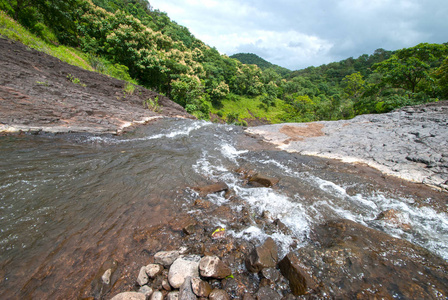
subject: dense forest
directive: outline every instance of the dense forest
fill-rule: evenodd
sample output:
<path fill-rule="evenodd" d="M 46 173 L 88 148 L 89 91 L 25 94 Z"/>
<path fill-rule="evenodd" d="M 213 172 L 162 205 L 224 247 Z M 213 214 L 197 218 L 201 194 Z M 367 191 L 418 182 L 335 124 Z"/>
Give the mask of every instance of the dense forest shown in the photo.
<path fill-rule="evenodd" d="M 158 91 L 185 107 L 187 111 L 200 118 L 244 124 L 249 118 L 260 118 L 273 122 L 301 122 L 350 118 L 358 114 L 386 112 L 398 107 L 434 101 L 448 98 L 448 44 L 433 44 L 423 43 L 410 48 L 393 51 L 378 49 L 371 55 L 366 54 L 330 64 L 293 71 L 274 65 L 252 54 L 240 54 L 230 57 L 220 54 L 217 49 L 210 47 L 193 36 L 188 29 L 171 20 L 166 14 L 154 8 L 145 0 L 0 0 L 0 9 L 43 40 L 56 46 L 63 45 L 78 48 L 89 57 L 90 67 L 100 72 L 111 65 L 120 78 Z"/>

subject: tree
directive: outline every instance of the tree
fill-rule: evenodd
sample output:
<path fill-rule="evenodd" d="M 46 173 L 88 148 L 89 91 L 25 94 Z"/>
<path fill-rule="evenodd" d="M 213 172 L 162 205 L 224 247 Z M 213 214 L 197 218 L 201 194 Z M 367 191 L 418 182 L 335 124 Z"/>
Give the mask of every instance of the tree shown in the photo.
<path fill-rule="evenodd" d="M 388 59 L 380 63 L 374 65 L 375 71 L 383 74 L 383 84 L 387 84 L 397 88 L 403 88 L 414 93 L 415 93 L 418 86 L 423 80 L 431 80 L 429 71 L 431 67 L 431 63 L 441 59 L 448 51 L 446 45 L 422 43 L 414 47 L 399 50 Z"/>
<path fill-rule="evenodd" d="M 361 96 L 365 89 L 365 82 L 360 72 L 356 72 L 358 73 L 353 73 L 350 75 L 345 76 L 343 80 L 342 80 L 344 88 L 345 93 L 351 98 L 358 98 Z"/>

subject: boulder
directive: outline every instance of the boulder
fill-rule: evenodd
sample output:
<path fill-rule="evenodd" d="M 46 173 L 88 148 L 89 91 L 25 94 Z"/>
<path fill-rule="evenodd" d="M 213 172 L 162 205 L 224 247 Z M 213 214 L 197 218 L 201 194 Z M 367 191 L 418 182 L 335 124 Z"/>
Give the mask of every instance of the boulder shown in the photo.
<path fill-rule="evenodd" d="M 200 256 L 194 255 L 189 255 L 187 256 L 182 256 L 175 260 L 171 266 L 168 275 L 168 279 L 171 287 L 175 288 L 179 288 L 184 282 L 187 277 L 199 277 L 199 272 L 198 270 L 199 266 Z"/>
<path fill-rule="evenodd" d="M 261 287 L 256 294 L 256 299 L 259 300 L 281 300 L 282 298 L 282 296 L 268 286 L 264 286 L 266 287 Z"/>
<path fill-rule="evenodd" d="M 306 294 L 307 290 L 308 290 L 308 286 L 311 280 L 307 274 L 302 268 L 300 264 L 299 260 L 296 255 L 291 252 L 287 255 L 279 262 L 279 266 L 282 274 L 289 280 L 290 288 L 293 294 L 297 296 Z"/>
<path fill-rule="evenodd" d="M 192 278 L 191 281 L 192 289 L 195 295 L 196 295 L 199 297 L 208 297 L 211 292 L 213 289 L 211 285 L 207 282 L 202 280 L 199 278 Z"/>
<path fill-rule="evenodd" d="M 136 292 L 123 292 L 125 293 L 121 293 L 113 297 L 111 300 L 146 300 L 146 296 L 144 294 Z"/>
<path fill-rule="evenodd" d="M 160 264 L 167 268 L 169 268 L 171 265 L 180 255 L 179 251 L 163 251 L 156 253 L 154 256 L 154 261 L 156 264 Z"/>
<path fill-rule="evenodd" d="M 211 300 L 230 300 L 230 296 L 227 293 L 227 292 L 221 289 L 215 289 L 210 293 L 209 298 Z"/>
<path fill-rule="evenodd" d="M 259 174 L 254 174 L 256 175 L 251 176 L 249 180 L 249 183 L 253 184 L 255 183 L 262 186 L 267 187 L 271 187 L 279 183 L 279 179 Z"/>
<path fill-rule="evenodd" d="M 278 259 L 278 253 L 277 246 L 273 239 L 269 237 L 264 243 L 264 244 L 260 246 L 255 248 L 249 255 L 246 261 L 246 265 L 247 269 L 251 272 L 256 273 L 260 271 L 265 268 L 275 267 L 277 263 Z"/>
<path fill-rule="evenodd" d="M 162 273 L 164 267 L 159 264 L 150 264 L 146 266 L 146 274 L 147 274 L 149 278 L 153 279 L 154 278 L 161 273 Z"/>
<path fill-rule="evenodd" d="M 218 279 L 222 279 L 230 275 L 231 275 L 231 271 L 229 267 L 225 264 L 216 256 L 205 256 L 200 260 L 199 267 L 201 276 L 205 277 L 209 277 Z"/>
<path fill-rule="evenodd" d="M 179 290 L 179 295 L 178 295 L 180 300 L 196 300 L 197 298 L 195 294 L 193 293 L 191 281 L 191 277 L 187 277 L 184 282 L 181 286 Z"/>
<path fill-rule="evenodd" d="M 137 283 L 141 286 L 142 286 L 148 283 L 149 279 L 147 274 L 146 271 L 146 267 L 141 267 L 137 280 Z"/>

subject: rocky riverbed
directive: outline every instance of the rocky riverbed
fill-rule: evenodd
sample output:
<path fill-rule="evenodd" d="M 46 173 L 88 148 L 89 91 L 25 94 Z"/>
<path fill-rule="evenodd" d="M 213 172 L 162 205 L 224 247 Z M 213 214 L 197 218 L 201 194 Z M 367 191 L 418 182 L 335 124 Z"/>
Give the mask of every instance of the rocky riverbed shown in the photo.
<path fill-rule="evenodd" d="M 448 100 L 412 107 L 406 107 L 386 114 L 376 115 L 362 115 L 350 120 L 333 121 L 293 124 L 277 124 L 248 128 L 246 132 L 260 136 L 265 140 L 275 145 L 280 149 L 305 155 L 311 155 L 341 160 L 350 163 L 364 163 L 381 171 L 386 174 L 448 190 Z"/>
<path fill-rule="evenodd" d="M 291 235 L 291 229 L 279 220 L 272 217 L 268 210 L 256 215 L 246 208 L 238 212 L 230 208 L 243 201 L 228 189 L 224 182 L 197 188 L 197 198 L 193 205 L 197 212 L 171 225 L 182 230 L 182 247 L 176 250 L 158 252 L 147 260 L 147 264 L 140 267 L 138 274 L 131 274 L 131 280 L 134 284 L 134 289 L 114 295 L 113 300 L 148 299 L 222 299 L 269 300 L 298 299 L 446 299 L 448 291 L 448 265 L 446 261 L 413 244 L 351 221 L 342 219 L 329 221 L 315 226 L 310 235 L 311 242 L 304 247 L 281 255 L 281 248 L 270 236 L 261 243 L 253 243 L 230 234 L 251 225 L 269 232 Z M 255 188 L 259 186 L 274 187 L 278 183 L 277 179 L 238 170 L 247 181 L 247 185 Z M 377 217 L 382 220 L 409 230 L 399 218 L 397 212 L 389 211 Z M 230 202 L 225 205 L 217 205 L 203 198 L 211 193 L 225 193 Z M 212 224 L 205 215 L 212 215 L 231 226 L 224 228 Z M 101 290 L 108 291 L 111 272 L 107 270 L 102 277 Z"/>

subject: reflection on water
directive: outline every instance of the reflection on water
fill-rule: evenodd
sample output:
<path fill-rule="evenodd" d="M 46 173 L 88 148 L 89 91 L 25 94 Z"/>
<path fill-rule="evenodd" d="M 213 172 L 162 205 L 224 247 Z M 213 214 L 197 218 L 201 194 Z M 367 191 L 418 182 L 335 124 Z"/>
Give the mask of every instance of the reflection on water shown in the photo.
<path fill-rule="evenodd" d="M 395 184 L 387 185 L 372 180 L 349 167 L 337 167 L 328 164 L 326 160 L 267 150 L 247 151 L 240 128 L 188 120 L 162 120 L 120 137 L 110 136 L 71 135 L 4 137 L 0 139 L 1 166 L 0 173 L 0 272 L 3 287 L 0 292 L 0 298 L 45 298 L 82 297 L 99 270 L 112 259 L 136 269 L 147 258 L 146 249 L 160 250 L 168 246 L 173 233 L 167 224 L 180 213 L 188 210 L 188 204 L 192 201 L 184 191 L 191 187 L 214 181 L 225 181 L 244 201 L 245 205 L 255 212 L 268 211 L 290 228 L 298 247 L 305 245 L 312 226 L 329 219 L 346 218 L 418 244 L 448 260 L 448 218 L 442 196 L 434 194 L 421 196 Z M 235 170 L 241 167 L 281 179 L 278 188 L 247 188 Z M 263 241 L 269 234 L 281 245 L 283 255 L 293 245 L 292 237 L 279 233 L 266 233 L 260 228 L 250 226 L 231 233 L 238 237 Z M 411 229 L 407 230 L 376 219 L 379 213 L 393 208 Z M 168 238 L 156 242 L 148 238 L 150 228 L 157 228 Z M 208 200 L 219 204 L 228 201 L 221 195 L 209 195 Z"/>

